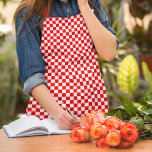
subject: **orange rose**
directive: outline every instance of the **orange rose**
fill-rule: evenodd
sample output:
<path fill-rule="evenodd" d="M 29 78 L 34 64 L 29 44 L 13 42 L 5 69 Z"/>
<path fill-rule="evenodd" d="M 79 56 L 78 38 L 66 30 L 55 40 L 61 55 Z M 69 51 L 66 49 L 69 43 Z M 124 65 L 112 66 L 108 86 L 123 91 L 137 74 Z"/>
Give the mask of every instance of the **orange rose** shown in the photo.
<path fill-rule="evenodd" d="M 99 113 L 104 116 L 104 114 L 101 109 L 97 110 L 91 110 L 91 113 L 94 114 Z"/>
<path fill-rule="evenodd" d="M 96 143 L 96 147 L 105 148 L 110 148 L 110 146 L 107 142 L 105 137 L 100 137 L 102 138 L 97 139 L 95 145 Z"/>
<path fill-rule="evenodd" d="M 121 141 L 119 145 L 119 148 L 124 148 L 122 149 L 127 148 L 128 148 L 132 146 L 134 143 L 135 142 L 127 141 Z"/>
<path fill-rule="evenodd" d="M 101 124 L 103 124 L 105 120 L 104 115 L 104 114 L 101 110 L 95 111 L 96 110 L 91 110 L 91 113 L 87 113 L 84 119 L 84 125 L 89 129 L 90 129 L 92 125 L 100 123 Z"/>
<path fill-rule="evenodd" d="M 124 139 L 125 140 L 133 142 L 138 138 L 138 129 L 137 129 L 135 124 L 130 122 L 129 122 L 127 123 L 126 123 L 122 126 L 120 130 L 121 134 Z"/>
<path fill-rule="evenodd" d="M 97 117 L 99 122 L 102 124 L 104 124 L 105 121 L 105 117 L 104 113 L 100 110 L 98 110 L 96 114 L 96 118 Z"/>
<path fill-rule="evenodd" d="M 89 129 L 88 129 L 84 126 L 81 127 L 85 130 L 85 140 L 82 142 L 87 142 L 91 140 L 90 132 Z"/>
<path fill-rule="evenodd" d="M 90 113 L 87 113 L 85 117 L 84 118 L 84 124 L 86 127 L 86 128 L 90 129 L 90 128 L 93 124 L 93 120 L 94 114 Z"/>
<path fill-rule="evenodd" d="M 118 146 L 120 144 L 121 140 L 121 135 L 119 130 L 114 130 L 116 131 L 111 131 L 107 134 L 106 139 L 107 143 L 112 146 Z"/>
<path fill-rule="evenodd" d="M 97 124 L 95 123 L 100 123 L 99 119 L 98 118 L 97 111 L 93 110 L 91 110 L 91 114 L 93 114 L 92 125 Z M 91 127 L 91 126 L 90 125 L 90 127 Z"/>
<path fill-rule="evenodd" d="M 96 114 L 97 111 L 95 110 L 91 110 L 91 114 Z"/>
<path fill-rule="evenodd" d="M 123 125 L 123 122 L 117 117 L 110 117 L 105 120 L 105 125 L 109 131 L 115 130 L 119 128 Z"/>
<path fill-rule="evenodd" d="M 89 130 L 84 126 L 80 127 L 82 126 L 75 126 L 71 132 L 70 134 L 70 138 L 76 142 L 88 142 L 91 138 Z"/>
<path fill-rule="evenodd" d="M 120 127 L 118 128 L 120 128 L 126 123 L 121 120 L 120 121 Z"/>
<path fill-rule="evenodd" d="M 97 139 L 101 137 L 102 136 L 107 134 L 107 130 L 106 126 L 99 124 L 94 124 L 96 125 L 92 125 L 90 130 L 90 134 L 93 139 Z"/>
<path fill-rule="evenodd" d="M 105 115 L 100 108 L 98 111 L 97 109 L 97 113 L 99 113 L 104 116 Z"/>

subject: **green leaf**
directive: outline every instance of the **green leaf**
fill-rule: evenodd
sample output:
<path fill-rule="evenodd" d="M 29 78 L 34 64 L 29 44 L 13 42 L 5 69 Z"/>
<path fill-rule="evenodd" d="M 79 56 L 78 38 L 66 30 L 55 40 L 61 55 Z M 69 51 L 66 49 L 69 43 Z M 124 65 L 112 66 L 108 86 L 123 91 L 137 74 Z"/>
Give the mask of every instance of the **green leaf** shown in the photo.
<path fill-rule="evenodd" d="M 116 116 L 122 120 L 123 120 L 123 118 L 121 110 L 120 109 L 116 112 Z"/>
<path fill-rule="evenodd" d="M 136 120 L 140 118 L 139 116 L 135 116 L 131 118 L 130 121 L 132 121 Z"/>
<path fill-rule="evenodd" d="M 150 95 L 146 97 L 145 96 L 144 102 L 145 104 L 152 105 L 152 96 Z"/>
<path fill-rule="evenodd" d="M 134 103 L 139 107 L 141 107 L 143 105 L 140 103 Z"/>
<path fill-rule="evenodd" d="M 107 90 L 107 93 L 108 95 L 113 97 L 120 101 L 122 104 L 122 96 L 117 93 L 110 91 Z"/>
<path fill-rule="evenodd" d="M 146 112 L 147 114 L 151 114 L 152 116 L 152 109 L 148 109 L 143 112 Z"/>
<path fill-rule="evenodd" d="M 146 124 L 145 127 L 148 131 L 149 129 L 152 134 L 152 126 L 150 124 Z"/>
<path fill-rule="evenodd" d="M 109 112 L 106 114 L 104 115 L 109 116 L 114 116 L 116 113 L 118 109 L 112 109 L 114 110 L 110 109 L 109 108 Z"/>
<path fill-rule="evenodd" d="M 142 67 L 145 80 L 146 80 L 151 87 L 152 87 L 152 74 L 148 68 L 147 64 L 144 62 L 142 62 Z"/>
<path fill-rule="evenodd" d="M 146 109 L 143 110 L 152 109 L 152 96 L 150 95 L 149 95 L 146 97 L 145 98 L 143 103 L 146 108 Z"/>
<path fill-rule="evenodd" d="M 134 117 L 129 121 L 135 124 L 139 130 L 140 131 L 138 132 L 143 131 L 144 125 L 144 123 L 142 119 L 137 117 Z"/>
<path fill-rule="evenodd" d="M 141 110 L 144 111 L 147 109 L 147 105 L 145 105 L 141 107 Z"/>
<path fill-rule="evenodd" d="M 124 96 L 123 99 L 123 105 L 126 112 L 130 117 L 135 116 L 136 112 L 135 108 L 132 101 L 127 98 Z"/>
<path fill-rule="evenodd" d="M 139 71 L 137 62 L 133 56 L 131 55 L 129 55 L 123 59 L 119 68 L 117 79 L 119 85 L 121 90 L 125 93 L 129 95 L 131 97 L 133 97 L 134 93 L 137 88 L 139 84 Z"/>
<path fill-rule="evenodd" d="M 6 6 L 6 4 L 7 0 L 2 0 L 4 6 Z"/>
<path fill-rule="evenodd" d="M 144 117 L 146 120 L 147 121 L 152 121 L 152 117 L 148 115 L 144 115 Z"/>
<path fill-rule="evenodd" d="M 152 109 L 152 105 L 148 104 L 147 107 L 147 109 Z"/>

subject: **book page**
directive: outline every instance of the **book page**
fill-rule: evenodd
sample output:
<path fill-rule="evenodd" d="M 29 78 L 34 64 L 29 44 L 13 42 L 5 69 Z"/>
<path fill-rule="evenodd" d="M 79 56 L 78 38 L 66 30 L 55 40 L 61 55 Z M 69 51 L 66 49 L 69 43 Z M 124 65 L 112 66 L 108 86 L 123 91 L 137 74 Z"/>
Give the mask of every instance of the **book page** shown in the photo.
<path fill-rule="evenodd" d="M 44 131 L 45 129 L 45 132 L 48 132 L 47 128 L 45 127 L 41 121 L 40 119 L 35 116 L 25 116 L 27 117 L 23 117 L 14 121 L 7 125 L 4 125 L 5 129 L 7 129 L 7 133 L 11 136 L 11 135 L 15 136 L 21 134 L 22 132 L 22 135 L 28 133 L 29 131 L 32 132 L 32 130 L 36 130 L 35 129 L 39 131 L 39 133 L 42 129 Z M 11 129 L 11 133 L 10 131 Z"/>
<path fill-rule="evenodd" d="M 41 130 L 34 129 L 34 130 L 26 132 L 27 133 L 21 133 L 18 135 L 17 136 L 17 137 L 21 137 L 34 136 L 44 135 L 48 135 L 49 134 L 45 132 L 47 131 Z"/>
<path fill-rule="evenodd" d="M 58 128 L 58 125 L 56 121 L 48 118 L 49 119 L 44 119 L 43 118 L 42 123 L 47 127 L 49 134 L 68 134 L 73 130 L 62 130 Z"/>

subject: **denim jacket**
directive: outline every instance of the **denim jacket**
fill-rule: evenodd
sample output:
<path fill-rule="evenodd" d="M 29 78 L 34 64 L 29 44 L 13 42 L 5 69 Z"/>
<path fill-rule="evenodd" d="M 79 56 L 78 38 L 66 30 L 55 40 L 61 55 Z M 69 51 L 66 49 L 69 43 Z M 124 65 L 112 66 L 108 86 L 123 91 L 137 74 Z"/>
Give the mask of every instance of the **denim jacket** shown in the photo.
<path fill-rule="evenodd" d="M 36 20 L 36 17 L 32 17 L 25 23 L 19 35 L 20 38 L 16 40 L 16 48 L 18 59 L 19 71 L 21 83 L 24 85 L 23 91 L 25 95 L 32 96 L 31 91 L 34 87 L 42 83 L 43 83 L 48 87 L 47 83 L 44 77 L 45 67 L 45 63 L 42 57 L 41 50 L 40 51 L 41 35 L 41 31 L 39 26 L 37 26 L 22 36 L 21 35 L 28 30 L 33 26 Z M 77 0 L 69 0 L 65 2 L 61 0 L 53 0 L 53 5 L 50 17 L 67 17 L 76 15 L 80 12 Z M 119 41 L 114 30 L 110 27 L 109 23 L 109 19 L 102 7 L 101 0 L 92 0 L 92 1 L 100 11 L 102 14 L 105 22 L 104 26 L 111 32 L 113 33 L 116 39 L 117 45 L 117 50 L 119 45 Z M 16 35 L 23 18 L 23 16 L 22 15 L 18 15 L 15 24 Z M 94 9 L 94 13 L 95 15 L 101 23 L 104 23 L 102 19 L 96 10 L 97 9 Z"/>

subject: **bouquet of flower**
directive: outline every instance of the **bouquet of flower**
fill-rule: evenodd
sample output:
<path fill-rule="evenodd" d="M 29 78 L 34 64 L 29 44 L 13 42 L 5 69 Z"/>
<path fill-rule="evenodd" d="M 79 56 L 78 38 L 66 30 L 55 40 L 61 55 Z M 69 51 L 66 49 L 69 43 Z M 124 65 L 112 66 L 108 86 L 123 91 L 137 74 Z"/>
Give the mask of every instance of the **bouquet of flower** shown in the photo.
<path fill-rule="evenodd" d="M 70 135 L 70 137 L 73 141 L 78 142 L 89 142 L 92 138 L 95 142 L 95 144 L 97 147 L 104 148 L 113 148 L 111 147 L 120 148 L 128 148 L 132 146 L 135 142 L 138 137 L 138 130 L 135 124 L 131 122 L 124 122 L 117 117 L 115 116 L 109 116 L 105 117 L 104 113 L 100 110 L 97 111 L 93 110 L 92 109 L 91 113 L 87 113 L 85 117 L 84 118 L 84 124 L 81 126 L 75 126 L 71 132 Z"/>

